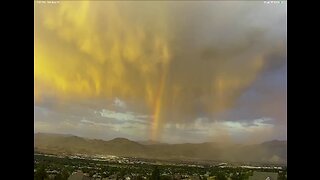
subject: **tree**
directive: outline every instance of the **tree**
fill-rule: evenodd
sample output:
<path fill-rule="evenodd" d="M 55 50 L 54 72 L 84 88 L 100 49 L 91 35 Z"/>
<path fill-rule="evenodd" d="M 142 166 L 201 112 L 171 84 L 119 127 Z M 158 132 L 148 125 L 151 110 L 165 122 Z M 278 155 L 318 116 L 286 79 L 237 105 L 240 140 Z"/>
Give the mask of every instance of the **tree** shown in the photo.
<path fill-rule="evenodd" d="M 57 174 L 54 178 L 54 180 L 63 180 L 61 173 Z"/>
<path fill-rule="evenodd" d="M 246 179 L 246 177 L 244 173 L 240 172 L 238 173 L 233 173 L 233 175 L 231 177 L 232 180 L 242 180 Z"/>
<path fill-rule="evenodd" d="M 92 176 L 96 173 L 94 171 L 90 171 L 89 173 L 89 177 L 94 177 Z"/>
<path fill-rule="evenodd" d="M 160 172 L 157 166 L 156 166 L 152 173 L 151 180 L 160 180 Z"/>
<path fill-rule="evenodd" d="M 142 176 L 143 175 L 139 174 L 135 176 L 134 175 L 132 179 L 135 180 L 143 180 Z"/>
<path fill-rule="evenodd" d="M 68 179 L 70 174 L 69 173 L 66 169 L 63 169 L 61 175 L 62 175 L 62 179 L 67 180 Z"/>
<path fill-rule="evenodd" d="M 219 180 L 227 180 L 227 179 L 224 173 L 222 172 L 218 172 L 216 176 L 216 179 Z"/>
<path fill-rule="evenodd" d="M 44 166 L 39 166 L 37 169 L 35 174 L 34 177 L 35 180 L 43 180 L 48 177 L 48 175 L 46 171 Z"/>
<path fill-rule="evenodd" d="M 65 169 L 63 169 L 62 172 L 57 174 L 54 178 L 54 180 L 68 180 L 69 174 L 67 170 Z"/>

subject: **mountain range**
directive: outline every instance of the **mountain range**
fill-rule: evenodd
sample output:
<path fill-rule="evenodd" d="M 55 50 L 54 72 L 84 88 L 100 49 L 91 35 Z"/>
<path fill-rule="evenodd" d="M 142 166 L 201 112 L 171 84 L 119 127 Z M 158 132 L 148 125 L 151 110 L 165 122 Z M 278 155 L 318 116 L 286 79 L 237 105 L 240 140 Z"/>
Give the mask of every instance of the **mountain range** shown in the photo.
<path fill-rule="evenodd" d="M 107 141 L 95 139 L 89 139 L 72 135 L 41 133 L 37 133 L 33 136 L 35 141 L 34 146 L 35 151 L 45 153 L 54 153 L 52 154 L 67 153 L 72 154 L 79 153 L 92 155 L 97 154 L 144 158 L 150 159 L 173 160 L 207 160 L 218 161 L 241 162 L 254 162 L 265 163 L 286 164 L 287 160 L 287 141 L 281 141 L 275 140 L 253 145 L 233 144 L 229 143 L 227 144 L 211 142 L 201 143 L 167 144 L 153 141 L 139 142 L 132 141 L 125 138 L 117 138 Z"/>

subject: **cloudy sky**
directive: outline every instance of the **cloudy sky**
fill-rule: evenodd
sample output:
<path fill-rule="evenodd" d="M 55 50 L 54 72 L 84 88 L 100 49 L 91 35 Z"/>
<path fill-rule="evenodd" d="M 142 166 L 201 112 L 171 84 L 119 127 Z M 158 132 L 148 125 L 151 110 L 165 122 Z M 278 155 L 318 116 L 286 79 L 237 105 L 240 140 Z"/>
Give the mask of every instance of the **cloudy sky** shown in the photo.
<path fill-rule="evenodd" d="M 90 1 L 61 1 L 55 4 L 35 3 L 34 26 L 34 91 L 35 101 L 34 110 L 35 132 L 65 133 L 86 137 L 108 140 L 117 137 L 124 137 L 133 140 L 154 140 L 172 143 L 208 141 L 254 143 L 276 139 L 286 140 L 287 126 L 286 106 L 287 90 L 287 34 L 287 5 L 285 1 L 278 4 L 268 4 L 261 1 L 202 1 L 198 2 L 142 1 L 136 2 Z"/>

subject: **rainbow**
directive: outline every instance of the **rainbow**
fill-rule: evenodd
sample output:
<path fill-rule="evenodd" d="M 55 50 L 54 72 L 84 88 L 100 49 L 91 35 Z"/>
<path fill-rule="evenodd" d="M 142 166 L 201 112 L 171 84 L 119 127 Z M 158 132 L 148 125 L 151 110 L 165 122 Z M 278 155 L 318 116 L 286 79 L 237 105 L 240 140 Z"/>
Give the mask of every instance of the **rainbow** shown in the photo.
<path fill-rule="evenodd" d="M 166 66 L 163 66 L 162 72 L 159 84 L 158 90 L 156 95 L 154 108 L 153 113 L 152 123 L 151 132 L 151 139 L 154 140 L 158 140 L 159 132 L 159 124 L 161 117 L 161 111 L 163 100 L 163 94 L 165 86 L 167 73 L 167 69 Z"/>

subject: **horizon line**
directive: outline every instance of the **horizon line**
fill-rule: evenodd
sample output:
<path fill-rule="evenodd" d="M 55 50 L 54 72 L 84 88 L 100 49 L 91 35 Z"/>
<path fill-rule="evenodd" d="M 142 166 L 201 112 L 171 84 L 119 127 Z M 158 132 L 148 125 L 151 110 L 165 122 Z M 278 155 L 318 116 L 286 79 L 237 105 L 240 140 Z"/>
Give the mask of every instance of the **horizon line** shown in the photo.
<path fill-rule="evenodd" d="M 287 142 L 287 140 L 275 139 L 263 141 L 259 143 L 248 143 L 230 142 L 211 141 L 195 142 L 197 143 L 190 142 L 186 142 L 174 143 L 158 141 L 152 140 L 151 138 L 146 140 L 134 140 L 124 137 L 117 137 L 109 139 L 96 138 L 90 137 L 86 137 L 72 134 L 68 133 L 64 133 L 46 132 L 34 132 L 34 135 L 39 134 L 44 134 L 59 135 L 72 136 L 86 139 L 93 140 L 111 141 L 117 139 L 126 139 L 126 140 L 141 144 L 141 143 L 146 142 L 155 142 L 155 144 L 173 144 L 171 145 L 178 144 L 201 144 L 208 143 L 227 144 L 231 144 L 248 145 L 261 144 L 275 141 L 286 142 Z"/>

